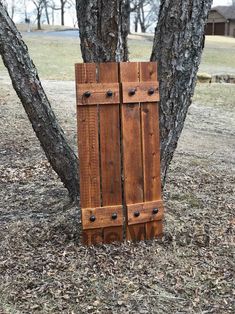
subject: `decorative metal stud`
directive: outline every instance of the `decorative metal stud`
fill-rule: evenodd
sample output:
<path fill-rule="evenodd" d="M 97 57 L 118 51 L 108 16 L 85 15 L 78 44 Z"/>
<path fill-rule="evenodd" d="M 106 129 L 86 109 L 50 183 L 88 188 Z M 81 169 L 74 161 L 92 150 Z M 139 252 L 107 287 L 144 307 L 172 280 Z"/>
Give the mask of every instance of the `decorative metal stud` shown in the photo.
<path fill-rule="evenodd" d="M 85 97 L 88 98 L 91 96 L 91 92 L 90 91 L 86 91 L 84 94 Z"/>
<path fill-rule="evenodd" d="M 93 216 L 90 216 L 90 221 L 93 222 L 97 219 L 96 218 L 95 215 L 91 215 Z"/>
<path fill-rule="evenodd" d="M 159 211 L 159 209 L 158 208 L 154 208 L 152 212 L 153 214 L 157 214 Z"/>
<path fill-rule="evenodd" d="M 106 94 L 108 97 L 112 97 L 113 95 L 113 94 L 112 90 L 108 90 Z"/>
<path fill-rule="evenodd" d="M 148 93 L 149 95 L 153 95 L 155 92 L 154 88 L 150 87 L 152 88 L 149 88 Z"/>
<path fill-rule="evenodd" d="M 129 95 L 131 96 L 135 95 L 136 91 L 136 89 L 135 88 L 131 88 L 129 91 Z"/>
<path fill-rule="evenodd" d="M 135 217 L 139 217 L 140 216 L 140 212 L 139 211 L 135 211 L 134 214 Z"/>
<path fill-rule="evenodd" d="M 113 220 L 117 219 L 118 216 L 116 212 L 112 214 L 112 218 Z"/>

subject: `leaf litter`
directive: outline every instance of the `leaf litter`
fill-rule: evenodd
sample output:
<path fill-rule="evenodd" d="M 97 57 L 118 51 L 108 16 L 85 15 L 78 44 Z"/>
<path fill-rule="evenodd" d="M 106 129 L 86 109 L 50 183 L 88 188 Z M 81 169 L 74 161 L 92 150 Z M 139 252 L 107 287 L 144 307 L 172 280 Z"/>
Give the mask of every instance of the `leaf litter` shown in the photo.
<path fill-rule="evenodd" d="M 169 172 L 169 177 L 164 194 L 166 214 L 164 236 L 158 240 L 87 247 L 82 246 L 80 241 L 81 229 L 79 209 L 70 203 L 66 191 L 48 163 L 15 94 L 9 90 L 8 82 L 4 81 L 0 88 L 1 122 L 0 128 L 1 140 L 0 157 L 1 183 L 0 196 L 0 313 L 71 313 L 219 313 L 233 313 L 234 289 L 233 281 L 234 269 L 233 249 L 234 209 L 234 156 L 233 148 L 235 131 L 234 125 L 227 126 L 227 122 L 235 112 L 231 107 L 214 108 L 207 104 L 192 104 L 181 139 Z M 52 105 L 61 124 L 72 146 L 76 147 L 76 127 L 73 82 L 71 82 L 70 93 L 59 102 L 52 101 Z M 49 97 L 56 93 L 55 84 L 44 82 Z M 63 94 L 63 82 L 58 82 L 58 95 Z M 64 107 L 68 108 L 65 116 Z"/>

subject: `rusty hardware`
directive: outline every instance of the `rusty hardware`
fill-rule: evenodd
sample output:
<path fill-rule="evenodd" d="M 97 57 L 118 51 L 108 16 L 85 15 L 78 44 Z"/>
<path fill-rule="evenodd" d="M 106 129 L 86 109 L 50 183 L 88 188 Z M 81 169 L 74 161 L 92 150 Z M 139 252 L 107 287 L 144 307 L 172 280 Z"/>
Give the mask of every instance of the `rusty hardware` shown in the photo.
<path fill-rule="evenodd" d="M 131 96 L 135 95 L 136 91 L 136 89 L 135 88 L 131 88 L 129 91 L 129 95 Z"/>
<path fill-rule="evenodd" d="M 106 94 L 108 97 L 112 97 L 113 95 L 113 94 L 112 90 L 108 90 Z"/>
<path fill-rule="evenodd" d="M 153 95 L 155 91 L 154 88 L 150 87 L 152 88 L 149 88 L 148 93 L 149 95 Z"/>
<path fill-rule="evenodd" d="M 97 219 L 96 218 L 95 215 L 91 215 L 93 216 L 90 216 L 90 221 L 93 222 Z"/>
<path fill-rule="evenodd" d="M 109 63 L 88 63 L 76 64 L 76 88 L 79 160 L 80 164 L 80 193 L 82 232 L 83 243 L 89 245 L 121 241 L 125 239 L 134 241 L 147 240 L 159 237 L 162 233 L 164 210 L 161 194 L 160 169 L 159 124 L 159 85 L 157 75 L 157 64 L 153 62 L 124 62 L 118 63 L 113 62 Z"/>
<path fill-rule="evenodd" d="M 157 214 L 159 211 L 159 209 L 158 208 L 154 208 L 152 212 L 153 214 Z"/>
<path fill-rule="evenodd" d="M 112 214 L 112 218 L 113 220 L 117 219 L 118 216 L 116 212 Z"/>
<path fill-rule="evenodd" d="M 86 91 L 84 94 L 85 97 L 88 98 L 91 96 L 91 92 L 90 91 Z"/>

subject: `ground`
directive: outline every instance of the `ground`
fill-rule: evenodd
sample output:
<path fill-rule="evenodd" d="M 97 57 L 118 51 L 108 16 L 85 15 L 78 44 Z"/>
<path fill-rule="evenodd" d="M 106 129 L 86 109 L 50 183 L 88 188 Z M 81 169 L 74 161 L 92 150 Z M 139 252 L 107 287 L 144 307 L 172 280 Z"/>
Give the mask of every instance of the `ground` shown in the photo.
<path fill-rule="evenodd" d="M 1 140 L 0 153 L 0 249 L 0 314 L 17 313 L 153 313 L 234 313 L 233 303 L 233 272 L 232 245 L 234 220 L 233 216 L 234 204 L 235 106 L 235 84 L 198 84 L 193 103 L 190 108 L 183 132 L 170 169 L 164 195 L 165 206 L 164 237 L 160 240 L 99 246 L 90 248 L 82 246 L 80 242 L 80 220 L 78 208 L 70 204 L 67 194 L 60 181 L 50 167 L 29 123 L 23 108 L 13 90 L 5 70 L 0 71 L 0 136 Z M 70 143 L 76 148 L 76 121 L 74 81 L 57 81 L 57 76 L 51 76 L 55 81 L 43 79 L 43 84 L 59 121 L 64 129 Z M 216 65 L 222 69 L 224 64 Z M 49 79 L 45 73 L 44 78 Z"/>

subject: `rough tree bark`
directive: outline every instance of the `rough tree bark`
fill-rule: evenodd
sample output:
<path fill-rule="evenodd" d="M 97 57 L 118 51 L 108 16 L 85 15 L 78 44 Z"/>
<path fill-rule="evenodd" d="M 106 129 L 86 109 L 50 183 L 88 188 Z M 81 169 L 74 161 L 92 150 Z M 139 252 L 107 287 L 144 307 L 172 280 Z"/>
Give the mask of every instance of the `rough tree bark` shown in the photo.
<path fill-rule="evenodd" d="M 200 62 L 204 43 L 204 31 L 208 14 L 213 0 L 162 0 L 160 10 L 158 24 L 155 31 L 155 35 L 151 59 L 153 61 L 158 60 L 158 69 L 160 81 L 160 93 L 161 97 L 160 110 L 161 149 L 161 167 L 163 179 L 163 183 L 165 182 L 167 171 L 177 145 L 178 140 L 184 125 L 185 118 L 193 96 L 196 80 L 196 76 Z"/>
<path fill-rule="evenodd" d="M 128 49 L 127 45 L 129 6 L 129 0 L 76 0 L 76 4 L 78 21 L 80 34 L 82 55 L 84 62 L 87 62 L 128 61 Z"/>
<path fill-rule="evenodd" d="M 67 1 L 68 0 L 60 0 L 61 6 L 61 25 L 64 26 L 64 19 L 65 9 L 65 5 Z"/>
<path fill-rule="evenodd" d="M 203 44 L 203 38 L 204 28 L 212 0 L 162 0 L 158 25 L 156 31 L 151 59 L 159 61 L 159 68 L 161 103 L 160 107 L 161 121 L 161 165 L 164 179 L 179 138 L 195 87 L 196 75 L 200 61 Z M 79 196 L 78 165 L 77 158 L 67 143 L 62 130 L 58 124 L 42 87 L 36 70 L 28 54 L 27 48 L 15 26 L 3 7 L 0 0 L 0 51 L 3 61 L 9 72 L 14 87 L 25 109 L 49 161 L 74 199 Z M 80 31 L 82 54 L 85 62 L 128 61 L 127 41 L 128 27 L 127 0 L 77 0 L 77 8 Z"/>
<path fill-rule="evenodd" d="M 76 200 L 79 194 L 78 161 L 76 156 L 68 144 L 52 110 L 46 95 L 42 87 L 35 67 L 29 56 L 27 48 L 22 39 L 14 24 L 8 15 L 1 2 L 0 3 L 0 53 L 11 78 L 13 86 L 19 97 L 23 105 L 36 134 L 47 157 L 51 165 L 61 179 L 67 189 L 72 199 Z"/>

